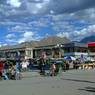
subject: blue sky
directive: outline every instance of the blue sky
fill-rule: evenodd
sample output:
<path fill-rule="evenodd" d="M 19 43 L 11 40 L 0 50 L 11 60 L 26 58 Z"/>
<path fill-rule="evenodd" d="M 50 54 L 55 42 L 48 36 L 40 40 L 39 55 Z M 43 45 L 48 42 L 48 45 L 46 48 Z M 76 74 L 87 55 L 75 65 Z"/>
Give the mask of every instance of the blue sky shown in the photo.
<path fill-rule="evenodd" d="M 45 37 L 52 36 L 68 37 L 71 40 L 80 40 L 87 36 L 94 35 L 95 35 L 95 0 L 0 0 L 0 41 L 0 46 L 10 45 L 15 44 L 21 43 L 27 41 L 35 40 L 39 40 Z"/>

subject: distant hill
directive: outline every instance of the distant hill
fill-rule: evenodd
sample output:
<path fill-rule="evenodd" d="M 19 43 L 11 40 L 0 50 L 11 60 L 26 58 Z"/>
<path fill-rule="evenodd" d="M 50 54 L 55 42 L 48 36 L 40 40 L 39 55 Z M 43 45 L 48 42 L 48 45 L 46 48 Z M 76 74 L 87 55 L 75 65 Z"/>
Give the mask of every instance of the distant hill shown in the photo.
<path fill-rule="evenodd" d="M 82 43 L 95 42 L 95 36 L 91 36 L 83 38 L 80 42 Z"/>

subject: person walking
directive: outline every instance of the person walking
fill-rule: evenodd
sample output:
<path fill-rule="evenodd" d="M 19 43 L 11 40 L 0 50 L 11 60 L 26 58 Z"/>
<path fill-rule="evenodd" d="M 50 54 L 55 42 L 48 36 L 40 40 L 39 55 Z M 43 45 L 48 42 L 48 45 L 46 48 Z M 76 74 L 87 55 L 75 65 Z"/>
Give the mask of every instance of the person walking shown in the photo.
<path fill-rule="evenodd" d="M 16 77 L 15 75 L 16 79 L 16 80 L 20 80 L 21 78 L 21 71 L 20 64 L 20 60 L 17 60 L 16 63 Z"/>
<path fill-rule="evenodd" d="M 45 75 L 45 62 L 44 58 L 40 58 L 39 63 L 40 74 Z"/>
<path fill-rule="evenodd" d="M 50 70 L 50 74 L 51 76 L 55 76 L 56 65 L 53 63 L 52 65 L 51 63 Z"/>

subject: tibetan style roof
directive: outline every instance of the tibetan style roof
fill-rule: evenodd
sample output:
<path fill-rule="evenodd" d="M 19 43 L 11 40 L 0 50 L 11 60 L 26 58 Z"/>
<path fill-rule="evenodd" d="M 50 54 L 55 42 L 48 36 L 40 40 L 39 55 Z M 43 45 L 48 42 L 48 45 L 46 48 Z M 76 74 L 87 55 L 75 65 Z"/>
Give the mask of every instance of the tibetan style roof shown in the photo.
<path fill-rule="evenodd" d="M 65 44 L 64 47 L 88 47 L 86 44 L 77 42 L 70 42 L 72 43 Z"/>
<path fill-rule="evenodd" d="M 65 37 L 61 38 L 62 37 L 52 36 L 54 37 L 49 37 L 41 40 L 40 42 L 39 40 L 38 47 L 41 46 L 47 46 L 51 45 L 64 44 L 72 42 L 71 41 Z"/>
<path fill-rule="evenodd" d="M 0 47 L 0 50 L 6 50 L 15 49 L 28 48 L 32 48 L 44 46 L 48 46 L 52 45 L 63 44 L 70 43 L 71 41 L 65 37 L 61 38 L 61 37 L 54 36 L 52 37 L 45 38 L 39 41 L 37 41 L 25 42 L 17 45 L 7 46 Z"/>

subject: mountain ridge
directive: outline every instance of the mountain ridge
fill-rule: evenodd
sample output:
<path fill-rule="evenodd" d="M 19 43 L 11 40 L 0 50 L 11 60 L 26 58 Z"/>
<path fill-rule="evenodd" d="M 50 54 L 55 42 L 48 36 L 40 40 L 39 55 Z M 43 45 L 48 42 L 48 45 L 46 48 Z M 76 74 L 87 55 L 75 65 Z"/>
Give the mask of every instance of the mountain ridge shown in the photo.
<path fill-rule="evenodd" d="M 84 43 L 95 42 L 95 36 L 91 35 L 93 36 L 88 36 L 84 38 L 81 40 L 79 41 L 82 43 Z"/>

